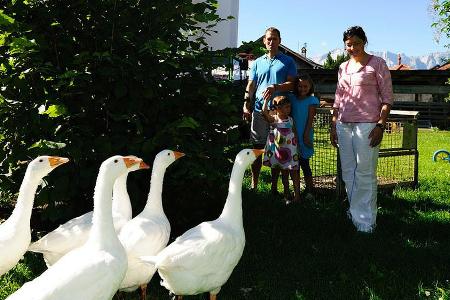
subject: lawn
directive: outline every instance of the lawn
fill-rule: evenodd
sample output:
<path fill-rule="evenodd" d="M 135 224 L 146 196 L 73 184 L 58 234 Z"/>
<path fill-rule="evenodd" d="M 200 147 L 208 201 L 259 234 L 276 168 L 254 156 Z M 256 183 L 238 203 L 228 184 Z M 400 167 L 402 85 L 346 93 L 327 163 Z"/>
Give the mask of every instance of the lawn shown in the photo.
<path fill-rule="evenodd" d="M 219 294 L 219 299 L 416 299 L 450 299 L 450 207 L 450 162 L 434 163 L 431 158 L 434 151 L 442 148 L 450 150 L 450 131 L 420 130 L 419 135 L 419 189 L 396 188 L 392 193 L 379 193 L 378 226 L 375 233 L 370 235 L 356 233 L 353 226 L 345 217 L 346 204 L 337 200 L 333 193 L 317 195 L 316 200 L 297 205 L 287 206 L 279 199 L 275 199 L 268 192 L 269 186 L 266 182 L 257 194 L 249 190 L 249 179 L 247 175 L 243 192 L 244 220 L 247 241 L 244 255 L 228 281 Z M 39 256 L 27 253 L 24 260 L 11 271 L 0 278 L 0 300 L 4 298 L 24 282 L 31 279 L 42 271 L 44 266 Z M 170 299 L 166 290 L 159 286 L 159 279 L 156 275 L 149 286 L 148 299 Z M 138 299 L 138 293 L 124 295 L 126 299 Z M 206 295 L 189 297 L 185 299 L 207 299 Z M 264 168 L 262 177 L 268 179 L 269 169 Z"/>

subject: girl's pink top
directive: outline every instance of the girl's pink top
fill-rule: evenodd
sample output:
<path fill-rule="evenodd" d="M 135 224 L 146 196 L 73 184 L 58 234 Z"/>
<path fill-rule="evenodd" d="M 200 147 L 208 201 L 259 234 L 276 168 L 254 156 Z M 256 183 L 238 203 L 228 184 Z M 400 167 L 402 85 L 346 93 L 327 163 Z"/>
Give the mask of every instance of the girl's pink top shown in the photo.
<path fill-rule="evenodd" d="M 375 56 L 371 56 L 365 66 L 361 67 L 357 72 L 349 73 L 347 69 L 349 61 L 342 63 L 339 69 L 337 86 L 333 108 L 338 109 L 338 120 L 345 122 L 376 122 L 380 119 L 381 106 L 386 103 L 392 105 L 393 101 L 393 92 L 390 72 L 385 62 L 382 58 Z"/>

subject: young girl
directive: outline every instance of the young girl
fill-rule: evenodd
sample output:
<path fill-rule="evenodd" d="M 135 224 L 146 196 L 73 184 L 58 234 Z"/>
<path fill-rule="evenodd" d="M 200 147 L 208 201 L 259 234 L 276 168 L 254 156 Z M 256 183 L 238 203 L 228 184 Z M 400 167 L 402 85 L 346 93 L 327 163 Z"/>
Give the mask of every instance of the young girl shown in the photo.
<path fill-rule="evenodd" d="M 285 96 L 278 96 L 273 99 L 273 105 L 275 109 L 275 114 L 270 113 L 268 107 L 268 100 L 264 100 L 262 114 L 271 125 L 271 130 L 267 138 L 264 157 L 263 164 L 272 168 L 272 181 L 271 192 L 277 194 L 277 184 L 280 171 L 282 172 L 282 181 L 284 189 L 284 195 L 287 205 L 291 202 L 288 179 L 290 174 L 294 184 L 294 197 L 293 201 L 300 201 L 300 193 L 299 168 L 296 131 L 294 125 L 294 121 L 289 115 L 291 111 L 291 107 L 289 99 Z"/>
<path fill-rule="evenodd" d="M 307 74 L 303 74 L 298 77 L 296 92 L 296 97 L 291 100 L 292 111 L 291 114 L 296 125 L 297 135 L 299 137 L 298 146 L 300 156 L 299 159 L 299 163 L 304 175 L 307 195 L 313 192 L 314 187 L 311 168 L 309 162 L 309 158 L 314 154 L 313 141 L 313 122 L 316 111 L 316 108 L 319 104 L 319 100 L 315 97 L 311 95 L 314 93 L 314 85 L 311 77 Z"/>

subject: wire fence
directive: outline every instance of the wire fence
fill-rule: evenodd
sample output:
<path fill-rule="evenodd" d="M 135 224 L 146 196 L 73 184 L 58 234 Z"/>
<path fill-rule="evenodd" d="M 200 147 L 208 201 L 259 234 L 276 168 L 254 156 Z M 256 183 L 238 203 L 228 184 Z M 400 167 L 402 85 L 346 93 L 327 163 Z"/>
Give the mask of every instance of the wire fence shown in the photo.
<path fill-rule="evenodd" d="M 418 162 L 417 141 L 417 113 L 404 111 L 392 111 L 388 119 L 386 129 L 380 149 L 378 164 L 377 169 L 379 187 L 384 188 L 391 187 L 397 185 L 417 185 Z M 317 189 L 336 189 L 339 193 L 345 189 L 339 175 L 338 150 L 331 145 L 329 133 L 332 115 L 329 108 L 318 108 L 314 122 L 314 131 L 315 137 L 314 141 L 315 153 L 310 162 L 315 185 Z"/>

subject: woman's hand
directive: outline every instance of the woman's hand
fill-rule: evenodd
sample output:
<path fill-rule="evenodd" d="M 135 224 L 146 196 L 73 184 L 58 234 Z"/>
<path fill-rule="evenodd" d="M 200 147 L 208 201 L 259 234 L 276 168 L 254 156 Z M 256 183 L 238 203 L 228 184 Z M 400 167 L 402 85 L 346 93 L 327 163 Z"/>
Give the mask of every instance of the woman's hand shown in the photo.
<path fill-rule="evenodd" d="M 330 138 L 331 144 L 335 147 L 337 147 L 338 143 L 338 139 L 337 135 L 336 128 L 335 124 L 332 124 L 330 131 Z"/>
<path fill-rule="evenodd" d="M 371 147 L 375 147 L 379 145 L 381 142 L 383 137 L 383 133 L 384 131 L 381 127 L 375 126 L 370 133 L 368 137 L 370 140 L 371 138 L 370 145 Z"/>

